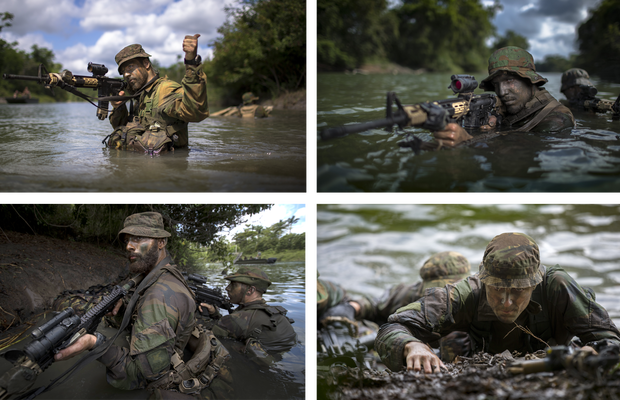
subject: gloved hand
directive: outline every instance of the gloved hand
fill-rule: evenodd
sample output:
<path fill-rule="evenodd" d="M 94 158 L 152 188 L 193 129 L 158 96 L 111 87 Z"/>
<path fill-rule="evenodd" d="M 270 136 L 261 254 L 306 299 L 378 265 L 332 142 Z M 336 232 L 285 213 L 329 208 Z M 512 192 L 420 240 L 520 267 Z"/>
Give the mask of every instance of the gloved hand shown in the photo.
<path fill-rule="evenodd" d="M 347 302 L 342 302 L 333 307 L 328 309 L 321 317 L 322 321 L 329 317 L 345 317 L 351 321 L 355 321 L 355 309 Z"/>

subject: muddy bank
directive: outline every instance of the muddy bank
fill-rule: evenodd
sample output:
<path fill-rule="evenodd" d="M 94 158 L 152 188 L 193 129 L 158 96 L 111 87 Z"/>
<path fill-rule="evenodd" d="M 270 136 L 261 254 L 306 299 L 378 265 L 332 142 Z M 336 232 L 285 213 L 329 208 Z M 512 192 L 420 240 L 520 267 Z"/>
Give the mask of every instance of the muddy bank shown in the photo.
<path fill-rule="evenodd" d="M 275 99 L 271 100 L 267 100 L 260 102 L 261 105 L 266 106 L 272 106 L 276 109 L 306 110 L 306 89 L 297 91 L 293 92 L 288 92 L 281 95 Z"/>
<path fill-rule="evenodd" d="M 64 290 L 85 289 L 93 285 L 113 283 L 120 274 L 126 273 L 126 260 L 122 251 L 111 247 L 104 248 L 89 244 L 56 239 L 38 235 L 28 235 L 3 230 L 0 234 L 0 333 L 5 331 L 8 327 L 14 327 L 26 322 L 42 312 L 50 309 L 53 301 L 58 294 Z"/>

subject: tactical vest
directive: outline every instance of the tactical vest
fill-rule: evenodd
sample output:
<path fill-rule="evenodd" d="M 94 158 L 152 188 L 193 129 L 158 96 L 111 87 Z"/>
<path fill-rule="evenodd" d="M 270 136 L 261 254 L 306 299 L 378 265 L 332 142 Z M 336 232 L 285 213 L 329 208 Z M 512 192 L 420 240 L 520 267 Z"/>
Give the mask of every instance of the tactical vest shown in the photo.
<path fill-rule="evenodd" d="M 517 114 L 503 117 L 502 124 L 517 125 L 515 128 L 521 131 L 530 131 L 555 109 L 561 105 L 546 89 L 540 88 L 526 104 L 524 108 Z M 523 126 L 519 126 L 517 126 L 523 122 Z M 527 121 L 530 116 L 531 120 Z"/>
<path fill-rule="evenodd" d="M 140 96 L 138 110 L 138 117 L 141 125 L 155 137 L 166 137 L 172 142 L 175 147 L 183 147 L 188 145 L 188 123 L 184 121 L 171 117 L 163 113 L 166 108 L 180 97 L 176 96 L 168 96 L 167 100 L 160 104 L 160 100 L 162 81 L 166 78 L 160 78 L 155 82 L 151 91 L 152 95 L 148 99 L 146 91 Z"/>
<path fill-rule="evenodd" d="M 148 390 L 162 389 L 167 390 L 175 390 L 185 394 L 194 394 L 209 386 L 229 357 L 229 353 L 219 342 L 212 333 L 200 325 L 195 327 L 186 343 L 186 348 L 193 354 L 189 360 L 183 361 L 183 349 L 179 344 L 185 342 L 185 338 L 178 335 L 175 340 L 175 351 L 171 357 L 171 370 L 165 375 L 147 386 Z M 153 285 L 164 272 L 169 272 L 182 282 L 195 301 L 194 294 L 181 274 L 175 266 L 169 264 L 161 268 L 158 277 L 152 281 Z M 152 284 L 144 288 L 143 294 Z"/>
<path fill-rule="evenodd" d="M 281 333 L 278 329 L 278 327 L 284 317 L 290 324 L 295 322 L 286 316 L 288 311 L 283 306 L 271 306 L 265 303 L 257 303 L 244 306 L 241 312 L 257 310 L 262 311 L 254 313 L 246 328 L 243 337 L 238 338 L 241 340 L 251 344 L 250 338 L 260 342 L 265 346 L 275 345 L 282 348 L 270 348 L 270 350 L 278 351 L 282 350 L 286 350 L 291 347 L 284 344 L 280 337 Z"/>

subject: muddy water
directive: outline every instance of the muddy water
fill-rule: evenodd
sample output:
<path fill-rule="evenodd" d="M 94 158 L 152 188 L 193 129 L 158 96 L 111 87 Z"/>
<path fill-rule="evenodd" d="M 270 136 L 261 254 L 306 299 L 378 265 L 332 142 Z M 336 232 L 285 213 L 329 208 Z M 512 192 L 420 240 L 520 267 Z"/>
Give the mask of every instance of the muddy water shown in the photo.
<path fill-rule="evenodd" d="M 108 121 L 99 121 L 95 115 L 95 108 L 87 103 L 64 103 L 60 104 L 26 104 L 22 105 L 0 104 L 0 190 L 10 192 L 49 192 L 53 191 L 86 192 L 96 191 L 111 192 L 296 192 L 306 191 L 306 136 L 305 111 L 275 110 L 269 119 L 211 118 L 189 125 L 189 148 L 153 157 L 132 152 L 106 149 L 101 142 L 112 130 Z"/>
<path fill-rule="evenodd" d="M 229 364 L 236 383 L 234 399 L 305 399 L 305 393 L 305 263 L 278 263 L 264 268 L 273 282 L 264 297 L 270 304 L 283 306 L 289 311 L 287 315 L 295 321 L 293 325 L 298 337 L 298 344 L 282 356 L 282 360 L 269 367 L 260 367 L 248 361 L 245 355 L 235 352 L 226 340 L 221 341 L 231 352 L 232 358 Z M 130 399 L 146 399 L 150 394 L 144 390 L 126 391 L 115 389 L 106 382 L 105 367 L 97 361 L 78 371 L 67 381 L 51 391 L 39 395 L 36 399 L 92 399 L 107 398 Z M 79 357 L 74 360 L 53 363 L 37 380 L 34 388 L 46 384 L 70 367 Z M 210 286 L 224 288 L 229 281 L 224 280 L 219 267 L 211 265 L 202 274 L 209 278 Z M 12 366 L 9 362 L 0 357 L 0 376 Z M 112 337 L 117 331 L 100 325 L 98 330 L 108 337 Z M 30 340 L 30 335 L 10 349 L 22 349 Z M 124 334 L 120 336 L 115 344 L 128 347 Z"/>
<path fill-rule="evenodd" d="M 419 280 L 419 270 L 425 260 L 434 253 L 450 250 L 459 252 L 469 259 L 474 273 L 478 271 L 486 245 L 495 236 L 501 233 L 514 231 L 527 233 L 537 241 L 541 254 L 541 262 L 549 267 L 558 264 L 572 275 L 579 284 L 591 287 L 596 292 L 596 299 L 609 313 L 616 325 L 620 325 L 620 205 L 502 205 L 498 206 L 444 205 L 318 205 L 317 233 L 318 269 L 323 279 L 334 281 L 354 293 L 380 296 L 384 289 L 402 282 L 415 282 Z"/>

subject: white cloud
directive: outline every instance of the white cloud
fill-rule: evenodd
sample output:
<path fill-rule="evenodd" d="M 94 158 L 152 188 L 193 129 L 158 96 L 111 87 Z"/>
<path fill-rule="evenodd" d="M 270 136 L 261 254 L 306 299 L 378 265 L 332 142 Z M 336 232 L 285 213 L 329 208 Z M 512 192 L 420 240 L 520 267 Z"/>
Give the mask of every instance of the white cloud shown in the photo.
<path fill-rule="evenodd" d="M 54 0 L 53 2 L 46 0 L 2 0 L 2 12 L 9 12 L 15 15 L 11 27 L 7 29 L 18 35 L 25 35 L 30 32 L 35 31 L 41 31 L 46 33 L 65 34 L 70 32 L 71 26 L 70 22 L 72 18 L 79 17 L 82 11 L 76 6 L 72 0 Z"/>
<path fill-rule="evenodd" d="M 9 43 L 13 43 L 15 41 L 19 44 L 15 47 L 28 53 L 31 52 L 32 46 L 36 44 L 37 46 L 46 48 L 53 49 L 52 43 L 47 42 L 42 34 L 34 33 L 27 34 L 23 36 L 18 36 L 10 32 L 1 32 L 0 37 L 1 38 Z"/>
<path fill-rule="evenodd" d="M 243 231 L 247 227 L 244 225 L 260 225 L 264 227 L 268 227 L 282 220 L 285 220 L 293 216 L 300 219 L 292 228 L 292 233 L 306 233 L 306 209 L 305 205 L 279 204 L 274 204 L 271 209 L 262 212 L 249 218 L 246 223 L 239 226 L 224 234 L 230 241 L 235 234 Z"/>

